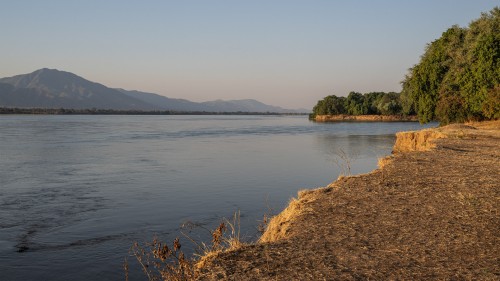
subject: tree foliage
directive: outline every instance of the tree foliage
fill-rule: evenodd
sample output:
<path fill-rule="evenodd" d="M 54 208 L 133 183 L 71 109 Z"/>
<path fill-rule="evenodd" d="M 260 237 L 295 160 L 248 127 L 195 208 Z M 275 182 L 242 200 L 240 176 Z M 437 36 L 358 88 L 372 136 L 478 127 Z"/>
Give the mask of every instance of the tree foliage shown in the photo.
<path fill-rule="evenodd" d="M 336 115 L 340 114 L 359 115 L 366 115 L 370 114 L 381 115 L 397 115 L 402 114 L 402 107 L 399 93 L 389 92 L 391 93 L 379 92 L 374 92 L 363 94 L 356 92 L 350 92 L 347 97 L 338 97 L 334 95 L 330 95 L 319 101 L 313 109 L 313 116 L 318 115 Z"/>
<path fill-rule="evenodd" d="M 437 119 L 443 124 L 473 120 L 491 119 L 499 117 L 498 90 L 500 82 L 500 9 L 497 7 L 488 13 L 483 13 L 480 18 L 474 21 L 466 28 L 453 26 L 443 33 L 441 37 L 428 45 L 418 64 L 412 67 L 402 83 L 403 87 L 401 98 L 403 113 L 410 114 L 414 112 L 418 114 L 420 122 L 424 123 Z"/>

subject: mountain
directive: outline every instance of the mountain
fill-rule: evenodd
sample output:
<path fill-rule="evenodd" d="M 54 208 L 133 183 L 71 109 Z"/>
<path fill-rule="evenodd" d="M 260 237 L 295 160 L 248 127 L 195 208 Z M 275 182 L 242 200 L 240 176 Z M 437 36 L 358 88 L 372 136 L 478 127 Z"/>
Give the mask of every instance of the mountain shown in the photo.
<path fill-rule="evenodd" d="M 124 94 L 119 91 L 107 87 L 101 84 L 92 82 L 71 73 L 57 70 L 44 68 L 36 71 L 29 74 L 21 75 L 0 79 L 0 106 L 9 107 L 73 108 L 78 109 L 96 108 L 103 109 L 144 110 L 154 109 L 155 107 L 143 101 Z"/>
<path fill-rule="evenodd" d="M 69 72 L 44 68 L 31 73 L 4 78 L 0 78 L 0 107 L 39 108 L 107 109 L 120 110 L 163 110 L 191 112 L 265 112 L 288 113 L 308 112 L 308 110 L 291 110 L 265 104 L 252 99 L 226 101 L 220 100 L 198 103 L 183 99 L 174 99 L 152 93 L 109 88 L 101 84 L 90 81 Z"/>
<path fill-rule="evenodd" d="M 284 109 L 280 107 L 265 104 L 261 102 L 251 99 L 245 99 L 241 100 L 231 100 L 227 101 L 221 100 L 210 101 L 201 103 L 203 105 L 211 109 L 211 111 L 216 111 L 220 112 L 231 111 L 238 112 L 236 111 L 249 112 L 265 112 L 288 113 L 293 112 L 293 110 Z"/>
<path fill-rule="evenodd" d="M 165 97 L 157 94 L 137 91 L 130 91 L 122 89 L 116 89 L 121 92 L 132 97 L 136 98 L 148 103 L 153 104 L 165 110 L 188 111 L 224 112 L 262 112 L 285 113 L 306 113 L 310 110 L 304 109 L 293 110 L 265 104 L 252 99 L 232 100 L 225 101 L 223 100 L 217 100 L 198 103 L 183 99 L 174 99 Z"/>
<path fill-rule="evenodd" d="M 183 99 L 176 99 L 170 98 L 156 94 L 132 90 L 132 91 L 121 89 L 115 89 L 126 95 L 140 100 L 149 104 L 153 104 L 163 110 L 184 111 L 208 111 L 206 107 L 198 103 Z"/>

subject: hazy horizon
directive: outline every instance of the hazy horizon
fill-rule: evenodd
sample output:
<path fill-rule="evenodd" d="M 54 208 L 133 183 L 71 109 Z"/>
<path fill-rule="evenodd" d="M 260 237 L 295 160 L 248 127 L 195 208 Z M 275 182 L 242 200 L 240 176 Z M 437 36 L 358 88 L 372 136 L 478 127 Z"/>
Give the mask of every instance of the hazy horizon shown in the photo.
<path fill-rule="evenodd" d="M 4 44 L 0 45 L 1 57 L 0 78 L 29 73 L 41 68 L 50 68 L 71 72 L 109 87 L 157 93 L 172 98 L 180 98 L 194 101 L 251 99 L 286 108 L 311 108 L 318 100 L 329 94 L 344 95 L 351 91 L 400 91 L 400 83 L 409 67 L 417 63 L 427 44 L 436 39 L 448 28 L 455 24 L 465 26 L 484 12 L 490 11 L 498 2 L 493 0 L 459 1 L 359 1 L 178 1 L 87 1 L 78 3 L 60 0 L 46 1 L 26 1 L 3 3 L 0 13 L 0 28 Z"/>

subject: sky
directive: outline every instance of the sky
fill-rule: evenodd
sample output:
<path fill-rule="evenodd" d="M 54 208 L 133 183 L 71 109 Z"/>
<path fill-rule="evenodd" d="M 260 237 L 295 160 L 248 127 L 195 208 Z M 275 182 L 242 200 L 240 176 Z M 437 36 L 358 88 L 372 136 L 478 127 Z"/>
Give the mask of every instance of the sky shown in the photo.
<path fill-rule="evenodd" d="M 498 0 L 249 0 L 176 0 L 135 0 L 0 0 L 0 78 L 29 73 L 41 68 L 53 68 L 71 72 L 109 87 L 157 93 L 172 98 L 182 98 L 197 102 L 220 99 L 255 99 L 265 103 L 290 108 L 312 108 L 317 101 L 328 95 L 346 96 L 349 92 L 401 91 L 400 82 L 410 67 L 417 63 L 427 44 L 440 37 L 445 30 L 455 24 L 463 27 L 500 4 Z"/>

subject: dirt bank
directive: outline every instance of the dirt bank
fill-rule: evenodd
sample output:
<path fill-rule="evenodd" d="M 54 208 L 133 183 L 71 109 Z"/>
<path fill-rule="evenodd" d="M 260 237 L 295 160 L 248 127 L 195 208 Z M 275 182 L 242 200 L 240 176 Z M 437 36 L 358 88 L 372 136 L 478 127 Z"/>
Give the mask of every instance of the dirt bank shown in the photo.
<path fill-rule="evenodd" d="M 462 125 L 454 125 L 438 129 L 398 134 L 394 154 L 383 161 L 384 167 L 368 174 L 340 179 L 324 188 L 299 192 L 298 199 L 292 201 L 288 208 L 273 219 L 259 243 L 207 258 L 200 279 L 253 280 L 322 280 L 453 279 L 500 280 L 500 121 L 485 123 Z"/>
<path fill-rule="evenodd" d="M 319 122 L 332 122 L 347 121 L 370 122 L 405 122 L 409 121 L 414 122 L 418 121 L 418 116 L 411 116 L 389 115 L 347 115 L 341 114 L 339 115 L 316 115 L 314 121 Z"/>

